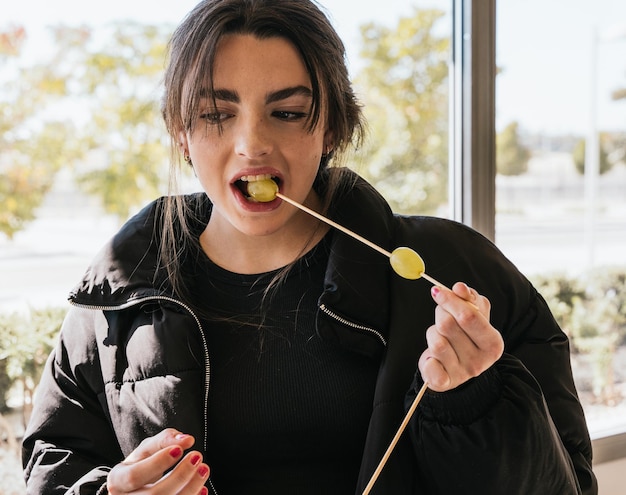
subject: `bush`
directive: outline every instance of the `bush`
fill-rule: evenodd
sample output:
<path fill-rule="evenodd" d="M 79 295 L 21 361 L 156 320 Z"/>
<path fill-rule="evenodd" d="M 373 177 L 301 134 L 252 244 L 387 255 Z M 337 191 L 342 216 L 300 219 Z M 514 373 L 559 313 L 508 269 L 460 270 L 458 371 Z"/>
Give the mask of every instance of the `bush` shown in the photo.
<path fill-rule="evenodd" d="M 595 400 L 601 403 L 610 405 L 618 402 L 621 398 L 615 389 L 615 355 L 620 345 L 624 345 L 626 337 L 626 267 L 606 267 L 596 269 L 581 277 L 569 277 L 563 274 L 537 277 L 534 282 L 538 289 L 545 297 L 556 319 L 570 338 L 573 351 L 589 356 L 593 368 L 592 389 Z"/>
<path fill-rule="evenodd" d="M 23 394 L 22 405 L 31 405 L 35 387 L 38 383 L 47 358 L 53 347 L 66 312 L 65 308 L 48 308 L 32 309 L 25 313 L 0 313 L 0 406 L 6 410 L 10 394 L 19 384 Z"/>

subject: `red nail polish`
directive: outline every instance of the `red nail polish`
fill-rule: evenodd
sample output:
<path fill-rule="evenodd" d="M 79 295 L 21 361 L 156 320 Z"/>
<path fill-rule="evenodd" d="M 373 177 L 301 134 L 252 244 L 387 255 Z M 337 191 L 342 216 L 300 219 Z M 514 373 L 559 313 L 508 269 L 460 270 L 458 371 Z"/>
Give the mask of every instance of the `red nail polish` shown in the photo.
<path fill-rule="evenodd" d="M 200 459 L 200 455 L 196 454 L 190 458 L 190 460 L 191 464 L 195 466 L 196 465 L 199 463 Z"/>
<path fill-rule="evenodd" d="M 198 468 L 198 474 L 202 477 L 206 476 L 208 472 L 209 471 L 207 466 L 203 465 Z"/>
<path fill-rule="evenodd" d="M 169 453 L 171 457 L 175 458 L 179 457 L 182 453 L 182 449 L 181 448 L 176 446 L 177 447 L 173 447 L 169 452 Z"/>
<path fill-rule="evenodd" d="M 208 489 L 205 487 L 204 487 L 200 490 L 199 495 L 208 495 Z"/>
<path fill-rule="evenodd" d="M 433 286 L 431 289 L 431 293 L 434 298 L 435 298 L 439 295 L 440 291 L 440 288 L 436 286 Z"/>

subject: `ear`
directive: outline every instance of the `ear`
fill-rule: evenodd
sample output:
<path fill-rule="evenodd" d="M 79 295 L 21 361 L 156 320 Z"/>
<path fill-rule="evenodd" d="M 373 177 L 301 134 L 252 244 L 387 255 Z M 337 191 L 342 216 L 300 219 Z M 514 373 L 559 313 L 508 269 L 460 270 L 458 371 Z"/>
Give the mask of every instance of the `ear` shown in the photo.
<path fill-rule="evenodd" d="M 324 137 L 323 146 L 323 154 L 326 155 L 330 154 L 334 149 L 334 135 L 332 131 L 328 130 L 325 133 Z"/>
<path fill-rule="evenodd" d="M 185 156 L 189 156 L 189 149 L 187 137 L 185 133 L 181 131 L 178 136 L 179 138 L 178 140 L 180 152 Z"/>

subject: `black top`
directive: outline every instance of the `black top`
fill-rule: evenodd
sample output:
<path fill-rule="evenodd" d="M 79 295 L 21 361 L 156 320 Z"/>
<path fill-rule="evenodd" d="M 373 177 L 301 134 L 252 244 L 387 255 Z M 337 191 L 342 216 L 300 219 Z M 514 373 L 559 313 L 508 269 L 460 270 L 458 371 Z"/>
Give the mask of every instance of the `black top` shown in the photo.
<path fill-rule="evenodd" d="M 249 493 L 346 495 L 354 493 L 371 411 L 378 361 L 339 349 L 321 340 L 315 333 L 315 315 L 328 259 L 328 243 L 326 239 L 296 263 L 284 280 L 266 294 L 265 289 L 279 271 L 255 275 L 244 275 L 228 272 L 204 257 L 196 274 L 194 288 L 203 313 L 215 315 L 203 321 L 211 363 L 208 458 L 213 483 L 218 493 L 244 495 Z"/>
<path fill-rule="evenodd" d="M 506 349 L 501 359 L 486 372 L 457 389 L 442 393 L 427 391 L 372 490 L 370 495 L 503 494 L 597 495 L 598 488 L 592 468 L 591 443 L 571 373 L 567 338 L 557 325 L 546 304 L 526 278 L 483 236 L 459 223 L 431 217 L 393 215 L 385 201 L 366 183 L 359 178 L 328 212 L 331 219 L 386 249 L 408 245 L 424 258 L 429 274 L 449 286 L 461 279 L 491 300 L 491 323 L 503 333 Z M 101 251 L 71 295 L 71 306 L 43 375 L 23 442 L 23 458 L 28 494 L 69 495 L 105 492 L 108 472 L 147 439 L 170 427 L 194 436 L 198 448 L 215 468 L 216 482 L 224 469 L 206 456 L 214 441 L 208 437 L 214 386 L 208 375 L 212 355 L 188 299 L 176 295 L 159 260 L 163 200 L 156 201 L 130 220 Z M 328 345 L 338 345 L 347 352 L 380 357 L 374 400 L 356 492 L 361 493 L 381 459 L 422 381 L 415 362 L 426 347 L 425 331 L 433 322 L 435 307 L 427 280 L 408 281 L 392 274 L 385 256 L 337 231 L 332 239 L 316 331 Z M 185 197 L 194 233 L 203 231 L 212 208 L 204 192 Z M 315 481 L 325 481 L 330 471 L 319 470 Z M 325 455 L 335 455 L 336 442 L 326 448 Z M 245 414 L 257 417 L 256 403 Z M 275 494 L 271 486 L 256 493 Z M 311 448 L 303 443 L 300 453 Z"/>

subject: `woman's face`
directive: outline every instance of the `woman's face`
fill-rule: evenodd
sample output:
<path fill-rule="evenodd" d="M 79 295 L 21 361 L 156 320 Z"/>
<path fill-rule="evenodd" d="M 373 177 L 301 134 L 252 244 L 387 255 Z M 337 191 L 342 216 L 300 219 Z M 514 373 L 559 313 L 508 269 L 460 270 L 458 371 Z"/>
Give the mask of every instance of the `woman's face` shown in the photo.
<path fill-rule="evenodd" d="M 190 156 L 197 176 L 204 190 L 214 205 L 210 223 L 226 236 L 235 231 L 251 236 L 271 234 L 289 226 L 300 217 L 294 209 L 279 199 L 266 203 L 255 202 L 246 195 L 246 180 L 267 175 L 276 178 L 282 193 L 298 202 L 307 203 L 316 200 L 312 187 L 325 146 L 330 146 L 330 136 L 325 130 L 326 114 L 323 108 L 318 126 L 311 132 L 307 125 L 312 103 L 310 78 L 298 52 L 291 43 L 282 38 L 259 39 L 249 35 L 228 35 L 221 40 L 217 50 L 213 74 L 215 106 L 210 94 L 205 95 L 193 132 L 181 136 L 183 146 Z"/>

